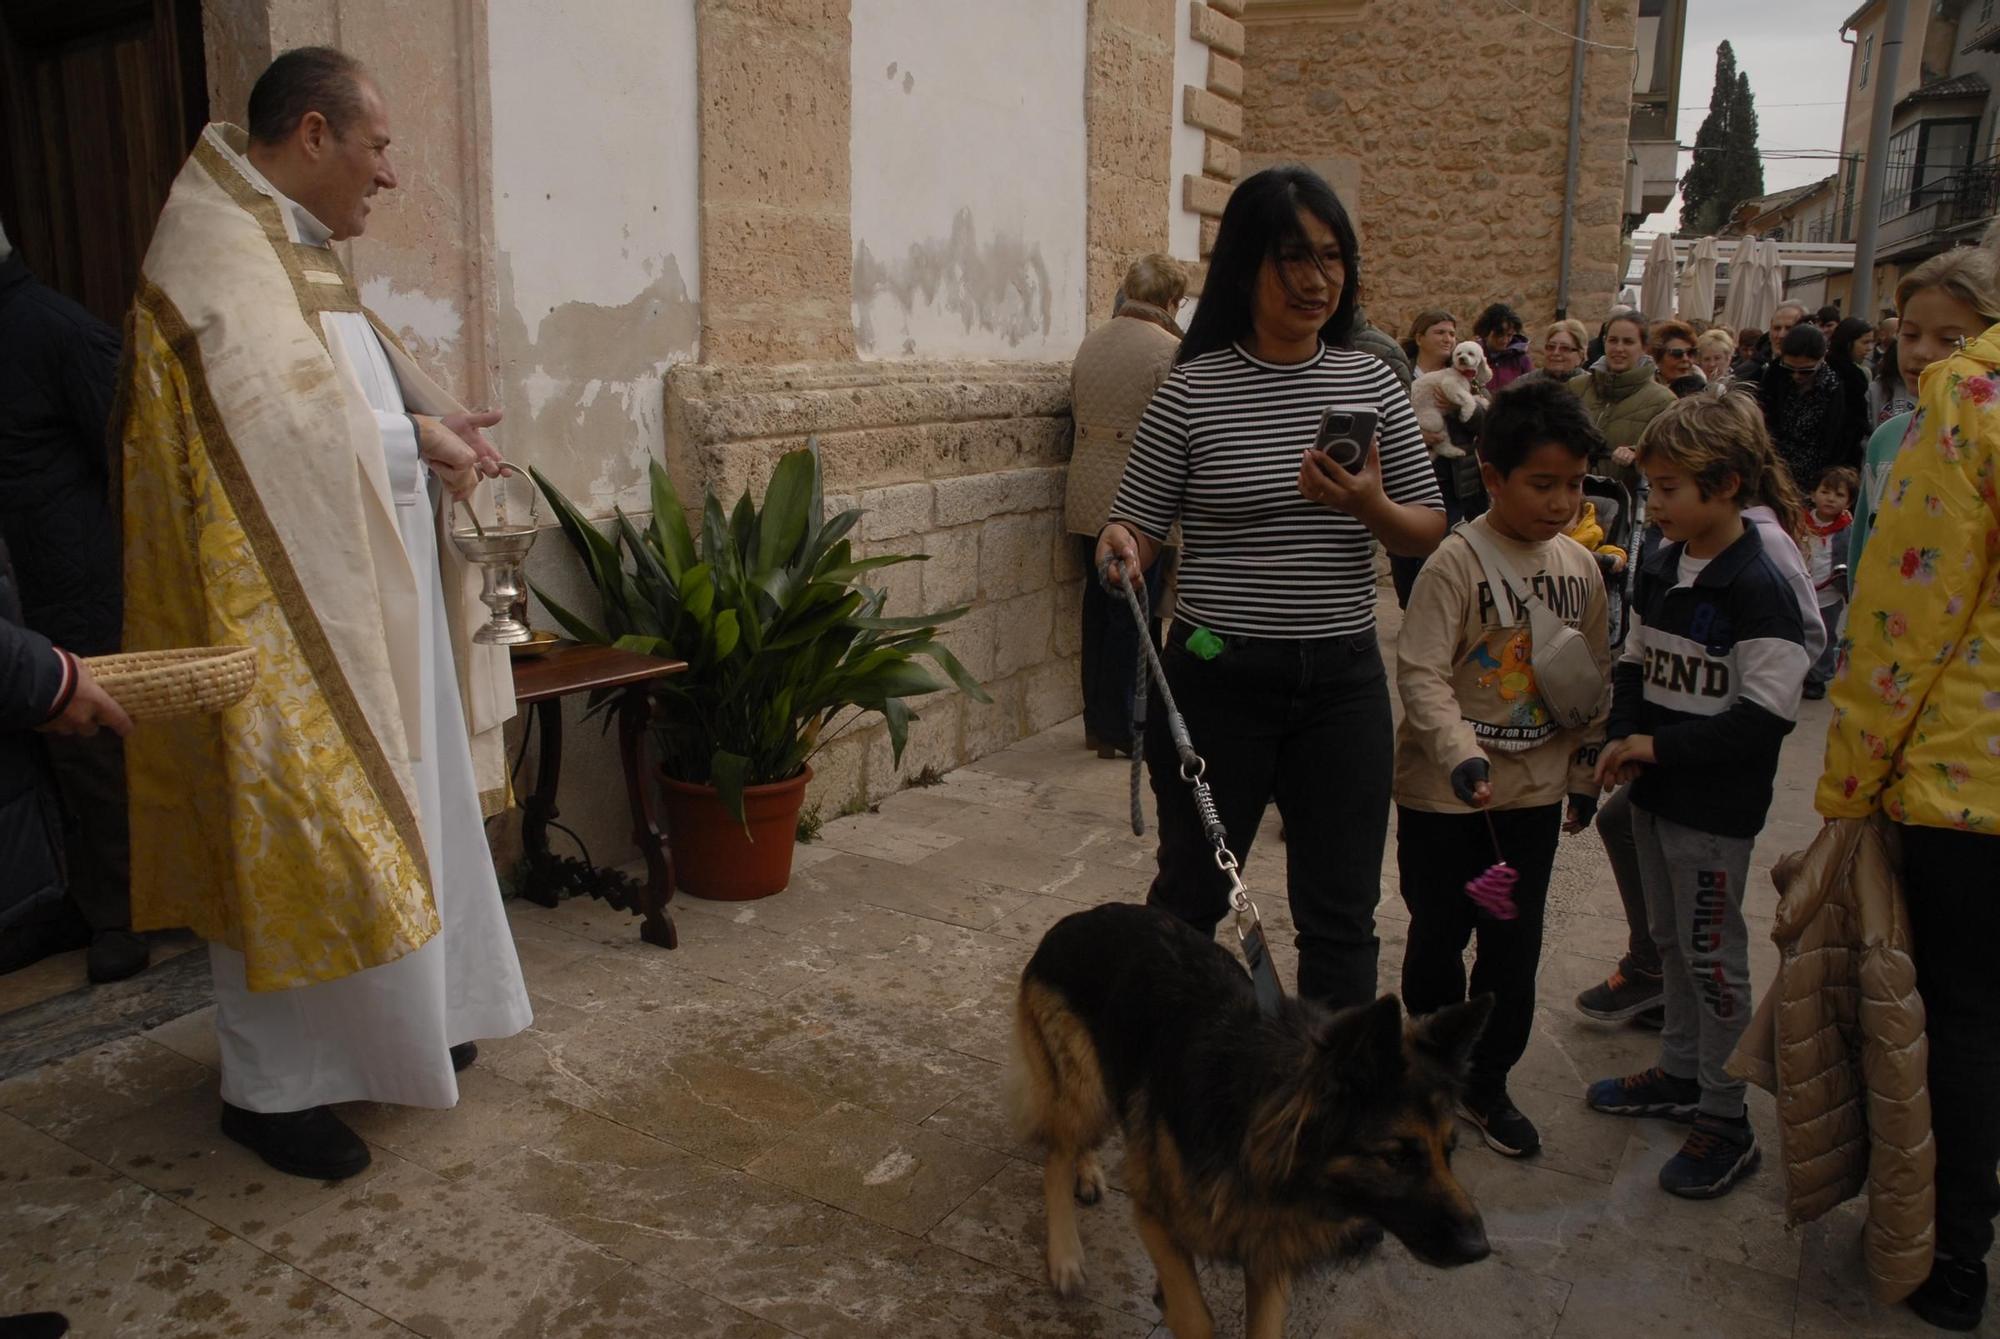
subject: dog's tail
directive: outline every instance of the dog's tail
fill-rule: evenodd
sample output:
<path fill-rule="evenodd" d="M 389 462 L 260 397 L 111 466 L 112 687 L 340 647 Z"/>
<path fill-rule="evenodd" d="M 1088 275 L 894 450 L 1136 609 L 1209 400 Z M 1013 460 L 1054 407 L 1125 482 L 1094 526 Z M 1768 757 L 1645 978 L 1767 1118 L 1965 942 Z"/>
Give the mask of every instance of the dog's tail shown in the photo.
<path fill-rule="evenodd" d="M 1053 1133 L 1053 1110 L 1058 1100 L 1060 1082 L 1055 1059 L 1036 1014 L 1035 999 L 1046 991 L 1024 975 L 1017 998 L 1009 1060 L 1004 1076 L 1003 1099 L 1012 1132 L 1019 1140 L 1047 1147 Z"/>
<path fill-rule="evenodd" d="M 1113 1124 L 1113 1111 L 1089 1031 L 1058 990 L 1030 973 L 1024 975 L 1017 1001 L 1012 1047 L 1004 1082 L 1005 1105 L 1016 1137 L 1054 1152 L 1078 1154 L 1098 1147 Z"/>

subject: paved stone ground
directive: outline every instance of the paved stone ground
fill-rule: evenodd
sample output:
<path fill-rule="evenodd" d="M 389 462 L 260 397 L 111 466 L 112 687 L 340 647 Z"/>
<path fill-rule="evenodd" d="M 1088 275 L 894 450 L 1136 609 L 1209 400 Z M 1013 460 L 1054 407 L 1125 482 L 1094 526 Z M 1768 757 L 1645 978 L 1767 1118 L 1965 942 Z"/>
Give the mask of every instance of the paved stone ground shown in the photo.
<path fill-rule="evenodd" d="M 217 1134 L 212 1010 L 114 1040 L 0 1083 L 0 1309 L 66 1309 L 81 1336 L 679 1336 L 1160 1337 L 1149 1268 L 1118 1193 L 1082 1217 L 1091 1270 L 1087 1299 L 1060 1303 L 1041 1282 L 1038 1168 L 1007 1136 L 996 1100 L 1014 981 L 1040 932 L 1079 905 L 1143 895 L 1151 847 L 1123 826 L 1125 769 L 1085 753 L 1073 722 L 827 828 L 784 895 L 748 906 L 679 902 L 682 947 L 671 955 L 639 943 L 632 920 L 590 902 L 512 911 L 538 1020 L 522 1037 L 485 1045 L 456 1112 L 357 1107 L 346 1113 L 376 1148 L 365 1176 L 333 1186 L 280 1177 Z M 1759 1339 L 1931 1334 L 1903 1312 L 1872 1307 L 1860 1278 L 1855 1205 L 1805 1229 L 1786 1229 L 1771 1168 L 1719 1204 L 1697 1205 L 1662 1195 L 1653 1180 L 1680 1127 L 1592 1116 L 1579 1101 L 1587 1080 L 1649 1063 L 1652 1034 L 1593 1026 L 1568 1008 L 1573 993 L 1606 973 L 1625 934 L 1599 846 L 1587 834 L 1564 842 L 1542 974 L 1543 1008 L 1513 1091 L 1546 1134 L 1540 1159 L 1508 1163 L 1469 1140 L 1457 1163 L 1487 1214 L 1494 1259 L 1448 1274 L 1418 1266 L 1398 1247 L 1300 1289 L 1289 1332 L 1297 1336 L 1720 1336 Z M 1771 976 L 1769 862 L 1813 833 L 1810 794 L 1826 712 L 1813 703 L 1792 742 L 1751 896 L 1759 985 Z M 1289 980 L 1292 966 L 1272 826 L 1248 869 Z M 1395 987 L 1405 932 L 1391 861 L 1380 909 L 1384 987 Z M 1241 1334 L 1239 1278 L 1218 1268 L 1207 1283 L 1224 1334 Z M 1758 1094 L 1752 1111 L 1769 1140 L 1771 1103 Z"/>

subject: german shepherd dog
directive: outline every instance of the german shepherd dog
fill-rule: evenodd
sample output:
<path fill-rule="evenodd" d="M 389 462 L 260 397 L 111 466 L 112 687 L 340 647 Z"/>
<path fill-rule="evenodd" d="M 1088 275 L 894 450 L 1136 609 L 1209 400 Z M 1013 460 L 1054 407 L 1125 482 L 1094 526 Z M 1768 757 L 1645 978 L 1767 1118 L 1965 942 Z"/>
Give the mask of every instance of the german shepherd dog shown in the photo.
<path fill-rule="evenodd" d="M 1338 1012 L 1289 996 L 1275 1019 L 1260 1015 L 1248 974 L 1227 950 L 1163 910 L 1112 903 L 1068 916 L 1050 930 L 1025 968 L 1018 997 L 1008 1094 L 1018 1134 L 1044 1148 L 1049 1277 L 1058 1293 L 1073 1296 L 1085 1277 L 1074 1202 L 1097 1203 L 1105 1185 L 1096 1150 L 1112 1129 L 1122 1130 L 1127 1184 L 1139 1233 L 1155 1265 L 1165 1321 L 1177 1339 L 1210 1339 L 1214 1323 L 1195 1276 L 1195 1257 L 1234 1262 L 1245 1269 L 1246 1339 L 1280 1339 L 1293 1277 L 1373 1247 L 1387 1230 L 1426 1263 L 1451 1267 L 1482 1260 L 1490 1250 L 1479 1211 L 1448 1165 L 1455 1140 L 1454 1100 L 1468 1054 L 1491 1010 L 1490 995 L 1405 1024 L 1395 996 Z"/>

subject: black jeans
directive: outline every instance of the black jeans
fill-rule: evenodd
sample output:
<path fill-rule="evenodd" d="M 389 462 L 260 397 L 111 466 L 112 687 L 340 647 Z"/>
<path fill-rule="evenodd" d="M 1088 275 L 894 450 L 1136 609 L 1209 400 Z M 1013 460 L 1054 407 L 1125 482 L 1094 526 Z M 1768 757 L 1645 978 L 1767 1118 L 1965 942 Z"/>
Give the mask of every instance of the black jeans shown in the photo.
<path fill-rule="evenodd" d="M 122 740 L 107 731 L 88 737 L 54 737 L 49 740 L 49 758 L 62 804 L 68 894 L 94 932 L 130 927 L 130 859 L 127 794 Z"/>
<path fill-rule="evenodd" d="M 1905 883 L 1919 993 L 1926 1009 L 1929 1050 L 1928 1077 L 1936 1152 L 1937 1251 L 1956 1260 L 1983 1261 L 1994 1242 L 1993 1218 L 2000 1210 L 2000 1079 L 2000 974 L 1994 970 L 1994 951 L 2000 940 L 1999 836 L 1904 824 L 1899 828 L 1904 848 Z"/>
<path fill-rule="evenodd" d="M 1133 744 L 1134 685 L 1139 653 L 1138 632 L 1123 592 L 1106 592 L 1094 569 L 1095 538 L 1079 536 L 1085 570 L 1081 607 L 1081 679 L 1084 723 L 1087 733 L 1105 743 L 1127 748 Z M 1165 588 L 1165 558 L 1159 558 L 1145 573 L 1149 614 L 1159 609 Z M 1159 619 L 1150 619 L 1154 646 L 1159 647 Z"/>
<path fill-rule="evenodd" d="M 1192 625 L 1176 620 L 1164 656 L 1168 679 L 1206 772 L 1232 850 L 1247 870 L 1253 841 L 1268 800 L 1274 796 L 1287 830 L 1287 889 L 1299 956 L 1297 993 L 1336 1007 L 1368 1002 L 1375 996 L 1379 948 L 1374 923 L 1387 830 L 1393 763 L 1393 733 L 1385 672 L 1374 633 L 1306 640 L 1227 637 L 1223 654 L 1202 662 L 1184 649 Z M 1176 914 L 1204 933 L 1213 933 L 1227 911 L 1227 885 L 1202 830 L 1159 704 L 1149 703 L 1145 755 L 1159 814 L 1158 870 L 1147 900 Z"/>
<path fill-rule="evenodd" d="M 1561 828 L 1563 805 L 1555 804 L 1490 812 L 1502 855 L 1519 875 L 1513 896 L 1520 914 L 1508 921 L 1480 912 L 1464 888 L 1496 861 L 1484 814 L 1428 812 L 1398 805 L 1398 858 L 1402 895 L 1411 915 L 1402 979 L 1404 1003 L 1411 1015 L 1430 1013 L 1469 997 L 1463 954 L 1468 939 L 1477 939 L 1469 992 L 1494 995 L 1494 1011 L 1472 1054 L 1468 1088 L 1478 1094 L 1498 1089 L 1525 1050 L 1532 1025 L 1548 888 Z"/>

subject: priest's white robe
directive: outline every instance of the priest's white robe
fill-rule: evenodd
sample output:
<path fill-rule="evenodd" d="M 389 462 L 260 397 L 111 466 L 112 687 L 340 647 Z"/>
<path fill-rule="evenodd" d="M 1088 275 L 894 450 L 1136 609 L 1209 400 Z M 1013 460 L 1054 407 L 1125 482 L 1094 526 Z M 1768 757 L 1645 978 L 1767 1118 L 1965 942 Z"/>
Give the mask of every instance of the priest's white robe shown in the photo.
<path fill-rule="evenodd" d="M 356 1099 L 435 1108 L 455 1106 L 459 1093 L 447 1050 L 462 1042 L 511 1036 L 530 1025 L 532 1013 L 486 840 L 445 609 L 434 518 L 436 484 L 428 477 L 390 360 L 364 314 L 328 311 L 320 316 L 335 363 L 358 383 L 380 426 L 401 537 L 417 576 L 421 680 L 427 687 L 412 748 L 419 814 L 441 926 L 429 941 L 395 961 L 328 982 L 279 991 L 250 992 L 242 953 L 211 942 L 223 1100 L 251 1111 L 282 1112 Z M 329 230 L 238 158 L 250 183 L 278 201 L 293 241 L 326 246 Z"/>

